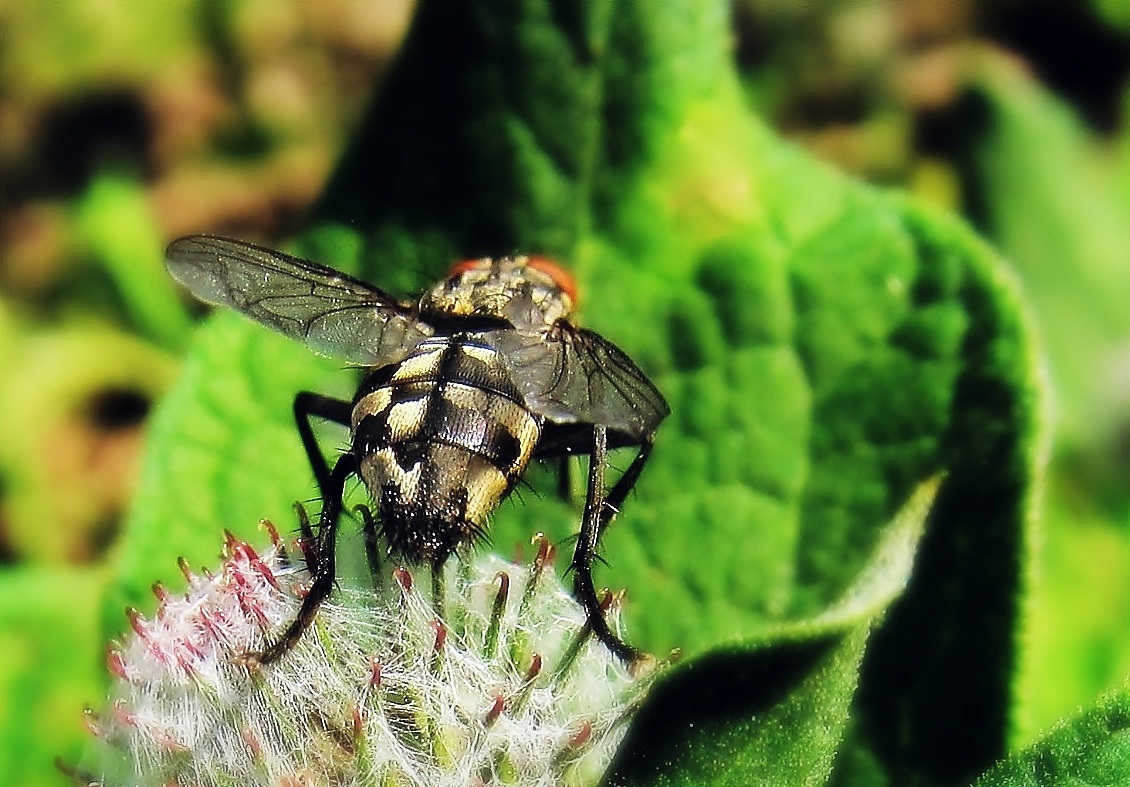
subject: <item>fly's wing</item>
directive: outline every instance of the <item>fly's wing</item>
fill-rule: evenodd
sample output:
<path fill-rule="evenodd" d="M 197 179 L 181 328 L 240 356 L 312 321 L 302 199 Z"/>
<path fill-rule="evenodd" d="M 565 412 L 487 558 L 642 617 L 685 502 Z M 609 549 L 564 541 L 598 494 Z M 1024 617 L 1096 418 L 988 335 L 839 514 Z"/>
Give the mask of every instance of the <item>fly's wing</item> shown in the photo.
<path fill-rule="evenodd" d="M 247 242 L 214 236 L 197 235 L 181 238 L 168 245 L 165 262 L 171 275 L 206 303 L 231 307 L 259 322 L 303 343 L 319 354 L 366 366 L 381 366 L 403 359 L 418 342 L 432 333 L 432 328 L 417 318 L 414 311 L 396 302 L 391 296 L 367 284 L 329 268 Z"/>
<path fill-rule="evenodd" d="M 514 330 L 495 331 L 489 334 L 489 341 L 498 351 L 531 410 L 554 422 L 565 423 L 576 422 L 607 426 L 612 431 L 622 433 L 633 442 L 641 441 L 651 435 L 670 411 L 666 401 L 654 385 L 624 352 L 597 334 L 561 321 L 545 332 Z"/>

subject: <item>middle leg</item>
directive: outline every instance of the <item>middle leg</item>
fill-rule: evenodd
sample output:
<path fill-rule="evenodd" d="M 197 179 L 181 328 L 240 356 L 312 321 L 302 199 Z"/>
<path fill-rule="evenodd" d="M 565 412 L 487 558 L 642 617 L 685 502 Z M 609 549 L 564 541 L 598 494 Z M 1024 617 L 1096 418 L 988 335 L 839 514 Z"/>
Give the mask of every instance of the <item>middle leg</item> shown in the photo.
<path fill-rule="evenodd" d="M 296 395 L 293 404 L 293 411 L 300 438 L 323 498 L 327 496 L 331 473 L 315 437 L 311 418 L 318 417 L 347 427 L 351 425 L 352 405 L 348 402 L 319 394 L 303 391 Z"/>

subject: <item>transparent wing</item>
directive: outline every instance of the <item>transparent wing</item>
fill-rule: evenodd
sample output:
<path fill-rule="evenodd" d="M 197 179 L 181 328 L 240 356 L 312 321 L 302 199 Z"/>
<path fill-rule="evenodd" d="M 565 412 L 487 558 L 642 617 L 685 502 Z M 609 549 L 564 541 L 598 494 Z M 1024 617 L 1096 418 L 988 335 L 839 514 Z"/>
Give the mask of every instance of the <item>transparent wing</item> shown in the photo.
<path fill-rule="evenodd" d="M 492 332 L 488 338 L 498 351 L 531 410 L 555 422 L 578 422 L 604 425 L 637 441 L 650 435 L 669 412 L 668 404 L 655 386 L 625 353 L 596 333 L 560 321 L 547 332 L 531 332 L 512 330 Z"/>
<path fill-rule="evenodd" d="M 396 302 L 390 295 L 337 271 L 283 253 L 238 240 L 195 234 L 172 242 L 165 253 L 168 272 L 198 298 L 210 304 L 228 306 L 277 331 L 301 341 L 317 353 L 366 366 L 379 366 L 401 360 L 418 342 L 433 332 L 430 326 L 418 320 L 414 311 Z"/>

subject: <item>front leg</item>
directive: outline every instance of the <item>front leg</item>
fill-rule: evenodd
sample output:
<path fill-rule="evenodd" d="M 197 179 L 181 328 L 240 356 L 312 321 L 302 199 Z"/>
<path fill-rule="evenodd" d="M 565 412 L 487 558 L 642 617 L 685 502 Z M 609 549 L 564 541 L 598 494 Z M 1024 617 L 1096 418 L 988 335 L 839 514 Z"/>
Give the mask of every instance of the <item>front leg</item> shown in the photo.
<path fill-rule="evenodd" d="M 344 488 L 348 477 L 357 471 L 356 457 L 351 453 L 340 457 L 328 475 L 322 511 L 320 516 L 314 549 L 316 560 L 310 568 L 313 580 L 295 619 L 291 622 L 282 635 L 258 654 L 247 654 L 246 659 L 263 664 L 272 663 L 291 649 L 310 625 L 321 603 L 327 598 L 333 587 L 335 579 L 335 556 L 337 527 L 343 505 Z"/>

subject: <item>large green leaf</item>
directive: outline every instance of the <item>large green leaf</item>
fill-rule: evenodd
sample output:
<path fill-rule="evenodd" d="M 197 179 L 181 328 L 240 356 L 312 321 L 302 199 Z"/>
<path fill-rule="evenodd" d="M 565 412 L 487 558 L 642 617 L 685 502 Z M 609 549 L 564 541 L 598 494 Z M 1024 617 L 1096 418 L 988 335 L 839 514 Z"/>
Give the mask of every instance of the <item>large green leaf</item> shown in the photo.
<path fill-rule="evenodd" d="M 1124 384 L 1119 384 L 1130 320 L 1124 297 L 1130 290 L 1130 203 L 1125 201 L 1127 173 L 1113 165 L 1110 141 L 1095 134 L 1067 105 L 1009 58 L 988 56 L 981 58 L 968 90 L 952 112 L 954 158 L 963 180 L 964 199 L 975 222 L 1009 257 L 1022 280 L 1043 340 L 1055 403 L 1056 454 L 1049 485 L 1037 582 L 1031 594 L 1032 619 L 1025 629 L 1026 661 L 1018 676 L 1014 737 L 1023 740 L 1122 681 L 1130 671 L 1130 602 L 1124 577 L 1130 549 L 1125 523 L 1129 506 L 1122 439 L 1128 421 Z"/>
<path fill-rule="evenodd" d="M 583 292 L 583 321 L 626 349 L 668 394 L 673 410 L 637 489 L 608 535 L 598 581 L 631 588 L 628 631 L 650 650 L 684 649 L 687 671 L 723 693 L 733 681 L 751 688 L 709 726 L 724 740 L 745 739 L 744 718 L 774 718 L 776 742 L 756 757 L 787 750 L 780 783 L 821 784 L 843 730 L 872 615 L 830 633 L 800 622 L 821 619 L 858 580 L 882 541 L 883 527 L 922 479 L 947 471 L 914 580 L 868 649 L 839 779 L 860 784 L 858 762 L 905 784 L 946 782 L 978 772 L 1003 753 L 1034 455 L 1034 405 L 1029 347 L 1015 296 L 994 255 L 958 224 L 842 178 L 780 142 L 746 113 L 728 53 L 728 10 L 723 2 L 569 3 L 422 1 L 401 60 L 371 108 L 303 240 L 306 252 L 400 292 L 414 291 L 459 256 L 527 250 L 554 254 L 572 263 Z M 202 331 L 180 386 L 157 416 L 143 486 L 123 550 L 120 600 L 134 599 L 181 554 L 208 563 L 220 526 L 248 534 L 262 515 L 289 523 L 288 505 L 314 489 L 290 420 L 290 397 L 301 387 L 347 396 L 356 377 L 227 314 Z M 504 552 L 539 529 L 563 540 L 575 529 L 579 511 L 555 498 L 547 473 L 535 474 L 521 504 L 505 505 L 490 526 L 493 543 Z M 673 749 L 664 769 L 675 784 L 696 775 L 696 745 Z M 648 746 L 640 738 L 617 768 L 635 783 L 646 782 Z M 673 740 L 684 719 L 668 713 L 640 729 L 653 741 Z M 768 766 L 743 759 L 737 772 L 713 773 L 721 784 Z M 797 692 L 757 687 L 783 674 Z M 809 698 L 803 717 L 789 712 L 789 698 Z"/>
<path fill-rule="evenodd" d="M 637 719 L 606 779 L 608 785 L 628 784 L 694 785 L 703 784 L 771 784 L 777 787 L 822 784 L 827 779 L 856 686 L 857 674 L 870 630 L 905 586 L 937 484 L 924 484 L 886 530 L 872 560 L 842 599 L 822 614 L 810 620 L 774 627 L 758 637 L 727 643 L 665 675 Z"/>
<path fill-rule="evenodd" d="M 1075 718 L 1060 724 L 1041 739 L 994 767 L 975 783 L 975 787 L 1113 787 L 1130 783 L 1130 695 L 1125 688 L 1106 696 L 1093 707 Z"/>

